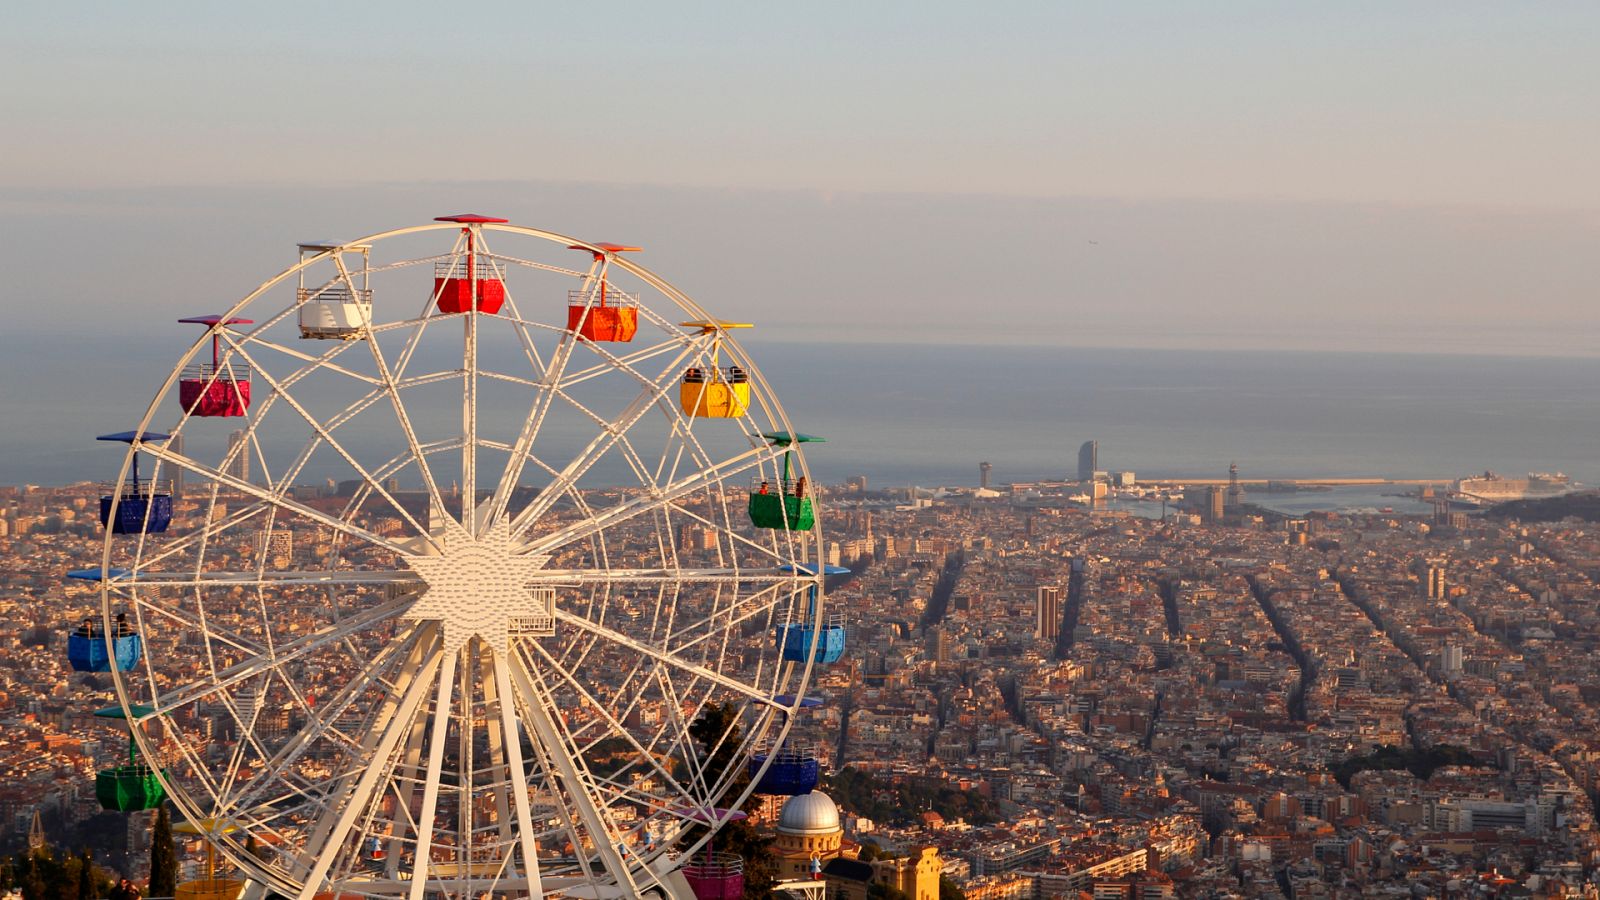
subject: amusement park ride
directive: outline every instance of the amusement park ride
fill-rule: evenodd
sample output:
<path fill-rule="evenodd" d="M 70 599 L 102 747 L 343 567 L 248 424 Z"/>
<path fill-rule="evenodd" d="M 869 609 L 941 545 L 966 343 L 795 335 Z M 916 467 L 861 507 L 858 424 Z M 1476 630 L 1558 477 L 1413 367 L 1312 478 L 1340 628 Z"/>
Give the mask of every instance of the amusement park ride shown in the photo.
<path fill-rule="evenodd" d="M 821 701 L 805 695 L 815 670 L 842 657 L 844 625 L 824 609 L 822 543 L 802 445 L 821 439 L 798 433 L 733 331 L 750 325 L 715 319 L 684 293 L 624 256 L 639 248 L 583 241 L 485 216 L 457 215 L 344 243 L 300 243 L 298 261 L 219 314 L 181 319 L 206 330 L 165 379 L 135 429 L 100 438 L 129 445 L 121 472 L 100 501 L 105 538 L 99 567 L 69 573 L 100 588 L 101 616 L 76 624 L 68 645 L 73 669 L 110 673 L 120 703 L 95 715 L 123 721 L 130 739 L 127 762 L 98 773 L 96 793 L 107 810 L 138 811 L 169 801 L 209 849 L 205 877 L 179 885 L 186 900 L 514 896 L 739 898 L 745 882 L 740 857 L 714 850 L 715 835 L 755 793 L 796 796 L 817 787 L 818 756 L 784 741 L 795 718 Z M 706 748 L 690 728 L 712 707 L 733 709 L 737 727 Z M 795 895 L 821 896 L 815 880 L 786 886 Z M 186 475 L 191 492 L 176 498 L 167 481 Z M 232 435 L 206 422 L 235 419 Z"/>

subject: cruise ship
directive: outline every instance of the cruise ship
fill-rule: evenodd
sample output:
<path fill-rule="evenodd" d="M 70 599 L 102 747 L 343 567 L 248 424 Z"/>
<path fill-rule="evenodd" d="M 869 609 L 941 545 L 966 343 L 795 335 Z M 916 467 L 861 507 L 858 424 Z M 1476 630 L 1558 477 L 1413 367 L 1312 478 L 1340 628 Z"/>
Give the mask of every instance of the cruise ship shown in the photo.
<path fill-rule="evenodd" d="M 1531 473 L 1525 478 L 1506 478 L 1487 471 L 1481 475 L 1458 480 L 1454 487 L 1455 491 L 1463 500 L 1493 503 L 1529 498 L 1537 498 L 1558 496 L 1574 490 L 1569 477 L 1562 473 Z"/>

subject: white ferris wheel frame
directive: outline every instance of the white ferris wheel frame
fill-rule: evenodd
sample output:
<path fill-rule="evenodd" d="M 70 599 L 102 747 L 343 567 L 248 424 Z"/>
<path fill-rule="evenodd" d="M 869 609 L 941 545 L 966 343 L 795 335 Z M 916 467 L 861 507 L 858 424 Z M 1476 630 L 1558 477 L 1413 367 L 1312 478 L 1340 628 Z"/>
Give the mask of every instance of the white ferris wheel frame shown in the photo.
<path fill-rule="evenodd" d="M 481 318 L 512 321 L 535 373 L 522 384 L 543 392 L 513 445 L 492 447 L 508 454 L 507 465 L 484 510 L 463 501 L 459 526 L 472 540 L 484 539 L 497 523 L 507 525 L 514 538 L 567 496 L 585 519 L 519 548 L 533 556 L 601 536 L 606 528 L 671 506 L 675 500 L 714 485 L 726 493 L 727 481 L 757 471 L 786 457 L 807 480 L 810 474 L 799 446 L 781 447 L 754 441 L 750 451 L 664 486 L 652 484 L 641 498 L 598 511 L 584 501 L 578 483 L 588 468 L 619 444 L 633 424 L 656 408 L 676 403 L 667 393 L 684 361 L 709 341 L 744 368 L 751 384 L 751 413 L 760 412 L 779 432 L 796 433 L 755 362 L 719 324 L 697 335 L 677 330 L 658 315 L 651 318 L 668 336 L 662 343 L 615 353 L 560 326 L 523 319 L 507 291 L 510 313 L 488 314 L 476 311 L 476 285 L 471 309 L 460 313 L 435 312 L 436 294 L 416 317 L 383 323 L 365 321 L 362 336 L 376 358 L 377 379 L 340 367 L 337 360 L 355 341 L 337 341 L 319 356 L 261 337 L 261 333 L 293 316 L 305 297 L 248 330 L 232 331 L 221 325 L 208 330 L 179 360 L 147 408 L 134 433 L 148 434 L 183 372 L 215 336 L 226 342 L 229 359 L 250 367 L 270 391 L 266 397 L 255 397 L 244 442 L 217 466 L 209 466 L 157 442 L 131 441 L 116 483 L 125 484 L 136 453 L 143 451 L 156 459 L 152 480 L 167 465 L 211 481 L 212 505 L 223 488 L 255 501 L 219 523 L 208 519 L 198 531 L 165 546 L 148 543 L 146 531 L 118 539 L 108 527 L 101 558 L 102 621 L 109 635 L 117 607 L 140 590 L 169 588 L 199 592 L 216 587 L 250 588 L 260 592 L 299 586 L 347 586 L 399 589 L 399 596 L 371 607 L 335 626 L 271 648 L 269 658 L 219 671 L 213 663 L 211 679 L 173 692 L 149 714 L 136 716 L 138 686 L 155 696 L 157 685 L 154 663 L 147 652 L 141 680 L 112 667 L 112 682 L 136 741 L 147 759 L 160 759 L 164 747 L 144 726 L 211 695 L 227 697 L 226 690 L 264 673 L 279 672 L 292 661 L 343 642 L 377 622 L 397 619 L 427 591 L 406 593 L 404 588 L 417 582 L 415 571 L 267 571 L 264 557 L 254 571 L 206 572 L 202 560 L 192 573 L 163 579 L 138 572 L 124 579 L 113 575 L 122 541 L 135 541 L 134 558 L 145 562 L 147 547 L 157 561 L 209 540 L 210 535 L 263 516 L 269 527 L 278 513 L 297 515 L 327 528 L 338 537 L 399 554 L 438 552 L 446 539 L 408 514 L 406 523 L 416 538 L 411 546 L 354 525 L 355 512 L 374 496 L 405 512 L 384 486 L 384 480 L 414 461 L 434 507 L 443 508 L 445 496 L 426 458 L 435 454 L 461 450 L 461 481 L 476 498 L 478 448 L 490 446 L 478 433 L 478 379 L 501 376 L 480 368 L 477 339 Z M 792 693 L 778 697 L 715 669 L 678 657 L 669 638 L 687 633 L 691 626 L 664 634 L 660 647 L 559 606 L 553 610 L 558 622 L 586 633 L 591 649 L 603 640 L 654 662 L 656 671 L 669 671 L 741 697 L 758 715 L 754 733 L 747 732 L 717 784 L 701 784 L 699 796 L 676 785 L 686 805 L 669 811 L 679 819 L 676 831 L 647 853 L 619 846 L 628 830 L 607 816 L 613 805 L 600 797 L 605 791 L 641 804 L 660 800 L 627 793 L 627 787 L 607 782 L 589 770 L 580 752 L 584 742 L 563 725 L 546 673 L 557 672 L 566 683 L 555 686 L 580 695 L 605 715 L 609 727 L 628 738 L 655 777 L 672 781 L 674 777 L 651 753 L 662 732 L 648 746 L 633 738 L 588 690 L 578 673 L 558 662 L 559 653 L 534 640 L 513 641 L 501 650 L 485 643 L 470 654 L 446 645 L 449 627 L 445 622 L 418 621 L 405 636 L 374 656 L 362 677 L 394 680 L 384 707 L 368 715 L 385 726 L 360 737 L 360 746 L 375 763 L 356 773 L 337 773 L 320 799 L 322 813 L 305 842 L 330 848 L 296 871 L 275 870 L 248 857 L 240 837 L 222 831 L 207 836 L 236 865 L 269 889 L 303 900 L 325 890 L 421 900 L 431 890 L 459 897 L 488 890 L 541 896 L 570 890 L 603 892 L 606 885 L 634 895 L 655 885 L 666 891 L 665 874 L 708 841 L 725 818 L 725 809 L 742 806 L 775 754 L 771 754 L 739 796 L 729 792 L 758 741 L 782 742 L 794 720 L 816 667 L 815 654 L 808 648 L 803 662 L 774 662 L 773 681 L 792 685 Z M 486 879 L 458 866 L 455 877 L 430 877 L 435 865 L 429 838 L 441 791 L 453 790 L 441 782 L 442 760 L 458 683 L 480 687 L 485 707 L 495 707 L 500 721 L 483 726 L 494 749 L 502 754 L 506 770 L 524 773 L 495 788 L 503 833 L 513 824 L 521 867 L 513 865 L 513 850 L 507 848 L 501 871 Z M 825 624 L 820 522 L 810 533 L 781 531 L 789 546 L 786 564 L 760 570 L 709 566 L 618 569 L 541 569 L 537 582 L 572 585 L 606 585 L 626 579 L 633 583 L 732 585 L 769 583 L 773 586 L 749 595 L 757 598 L 771 590 L 769 609 L 776 609 L 782 585 L 787 586 L 792 610 L 797 591 L 813 598 L 805 607 L 813 643 Z M 339 273 L 333 280 L 354 287 L 353 277 L 343 263 L 343 254 L 394 238 L 434 231 L 455 230 L 481 237 L 484 232 L 501 232 L 588 250 L 595 260 L 587 272 L 491 254 L 490 258 L 582 279 L 586 286 L 614 265 L 657 291 L 696 321 L 717 322 L 689 296 L 649 270 L 601 246 L 548 231 L 504 223 L 437 222 L 376 233 L 304 257 L 238 300 L 223 317 L 225 321 L 248 311 L 252 303 L 313 266 L 332 260 Z M 646 391 L 613 422 L 591 413 L 602 432 L 571 463 L 559 470 L 539 462 L 552 481 L 516 516 L 508 516 L 508 503 L 528 464 L 546 414 L 562 386 L 619 372 L 636 377 Z M 371 824 L 375 791 L 392 788 L 401 759 L 424 775 L 413 788 L 421 791 L 422 814 L 417 817 L 413 860 L 427 860 L 421 877 L 396 872 L 392 863 L 387 880 L 355 879 L 351 863 L 339 854 L 354 832 Z M 233 452 L 255 455 L 265 469 L 266 459 L 255 439 L 255 429 L 268 406 L 281 402 L 293 409 L 316 432 L 294 464 L 275 481 L 269 477 L 265 488 L 230 473 Z M 607 837 L 593 842 L 592 854 L 576 849 L 579 872 L 548 878 L 540 873 L 538 840 L 551 830 L 535 826 L 528 763 L 535 763 L 543 781 L 560 783 L 572 808 L 562 810 L 566 832 L 576 844 L 580 833 Z M 323 513 L 290 497 L 288 491 L 314 451 L 323 445 L 335 449 L 363 482 L 341 514 Z M 460 378 L 463 384 L 461 436 L 454 442 L 429 444 L 418 438 L 400 394 L 405 388 Z M 391 405 L 408 446 L 382 466 L 366 467 L 335 440 L 331 432 L 344 421 L 385 401 Z M 399 375 L 428 324 L 454 318 L 464 320 L 462 369 L 406 378 Z M 369 392 L 333 417 L 311 415 L 289 391 L 302 376 L 332 370 L 371 384 Z M 206 808 L 163 771 L 159 776 L 180 813 L 195 822 L 242 813 L 236 809 Z M 280 776 L 296 763 L 303 752 L 333 727 L 332 714 L 270 756 Z M 400 364 L 389 367 L 375 338 L 385 330 L 415 329 Z M 266 348 L 300 360 L 303 367 L 287 379 L 277 380 L 251 354 Z M 548 362 L 539 355 L 528 330 L 563 333 Z M 356 677 L 328 703 L 336 709 L 353 707 L 359 695 Z M 570 375 L 566 367 L 580 346 L 595 353 L 595 363 Z M 670 360 L 654 381 L 641 375 L 634 366 L 664 358 Z M 680 409 L 676 414 L 685 434 L 680 456 L 693 440 L 693 418 Z M 447 256 L 404 260 L 394 266 L 421 264 L 462 255 L 461 239 Z M 142 633 L 155 622 L 145 621 L 145 607 L 134 603 L 135 625 Z M 705 833 L 676 853 L 672 844 L 695 830 Z M 199 622 L 178 623 L 204 631 L 214 627 L 205 621 L 203 603 Z M 527 736 L 538 760 L 523 759 L 522 738 Z M 626 452 L 637 475 L 644 462 L 630 447 Z M 227 785 L 217 784 L 210 800 L 231 796 Z M 415 718 L 432 700 L 432 714 L 427 723 Z M 192 410 L 183 412 L 176 434 L 192 419 Z M 113 492 L 112 517 L 123 497 L 120 489 Z M 272 802 L 258 789 L 246 799 Z M 775 673 L 787 665 L 791 676 L 780 680 Z M 731 522 L 723 521 L 730 544 L 734 538 Z M 687 722 L 678 722 L 680 742 L 687 733 Z M 462 854 L 471 852 L 470 829 L 460 840 L 469 842 Z M 470 786 L 456 789 L 464 796 L 475 793 Z M 708 514 L 700 524 L 718 527 Z M 254 823 L 240 820 L 242 835 Z M 213 382 L 230 370 L 212 371 Z M 476 660 L 479 671 L 462 670 L 463 661 L 469 669 Z M 580 667 L 588 655 L 587 649 L 575 662 Z M 346 865 L 342 880 L 334 865 Z M 418 759 L 425 745 L 429 759 Z M 228 707 L 237 720 L 239 710 Z"/>

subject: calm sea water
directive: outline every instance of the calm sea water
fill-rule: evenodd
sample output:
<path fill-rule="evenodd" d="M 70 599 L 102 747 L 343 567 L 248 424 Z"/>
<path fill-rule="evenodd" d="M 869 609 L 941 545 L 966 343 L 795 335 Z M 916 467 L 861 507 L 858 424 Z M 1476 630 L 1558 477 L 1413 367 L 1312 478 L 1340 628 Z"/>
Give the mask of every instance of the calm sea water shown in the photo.
<path fill-rule="evenodd" d="M 1492 469 L 1507 475 L 1559 470 L 1592 485 L 1600 478 L 1600 359 L 1290 353 L 1278 351 L 1229 352 L 858 344 L 804 345 L 756 341 L 747 343 L 798 428 L 830 439 L 809 449 L 814 474 L 828 482 L 863 473 L 873 485 L 969 485 L 977 482 L 979 460 L 989 460 L 997 482 L 1061 477 L 1075 472 L 1077 448 L 1084 439 L 1100 441 L 1100 468 L 1177 477 L 1221 477 L 1235 460 L 1245 478 L 1367 476 L 1446 479 Z M 119 456 L 91 440 L 95 434 L 132 427 L 178 352 L 182 341 L 77 337 L 70 341 L 0 339 L 0 483 L 54 484 L 113 475 Z M 1401 507 L 1402 501 L 1369 489 L 1350 492 L 1346 505 Z M 1305 494 L 1275 498 L 1299 507 L 1325 498 Z"/>

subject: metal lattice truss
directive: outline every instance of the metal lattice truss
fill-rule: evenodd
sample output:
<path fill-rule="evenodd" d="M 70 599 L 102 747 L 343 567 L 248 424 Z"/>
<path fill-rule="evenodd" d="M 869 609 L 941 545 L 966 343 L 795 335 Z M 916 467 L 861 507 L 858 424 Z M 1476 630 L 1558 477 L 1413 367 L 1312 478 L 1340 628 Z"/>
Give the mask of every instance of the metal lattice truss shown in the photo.
<path fill-rule="evenodd" d="M 732 788 L 757 745 L 781 739 L 810 675 L 810 663 L 783 661 L 773 631 L 787 623 L 822 623 L 817 534 L 752 528 L 743 508 L 751 479 L 778 479 L 781 452 L 760 434 L 792 430 L 765 380 L 722 327 L 680 327 L 677 320 L 712 321 L 704 309 L 655 275 L 599 246 L 510 224 L 438 224 L 392 231 L 312 253 L 235 304 L 227 315 L 255 322 L 211 329 L 173 368 L 139 426 L 174 438 L 133 444 L 163 477 L 184 483 L 168 533 L 108 536 L 102 561 L 104 619 L 124 613 L 145 636 L 145 660 L 115 681 L 145 755 L 159 762 L 174 803 L 192 821 L 214 817 L 235 826 L 213 840 L 251 879 L 300 900 L 325 892 L 389 897 L 641 893 L 657 883 L 745 798 Z M 254 390 L 244 418 L 208 418 L 180 411 L 175 387 L 187 365 L 220 334 L 219 384 L 248 369 Z M 747 371 L 752 395 L 745 417 L 692 418 L 677 397 L 684 370 L 732 363 Z M 566 328 L 568 293 L 593 306 L 602 279 L 641 299 L 635 341 L 597 344 Z M 462 264 L 471 248 L 480 275 L 503 279 L 506 303 L 496 314 L 440 311 L 435 264 Z M 370 298 L 340 339 L 301 339 L 306 304 Z M 710 704 L 733 704 L 741 731 L 708 754 L 690 727 Z M 576 269 L 570 247 L 586 251 L 593 263 Z"/>

